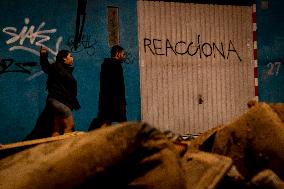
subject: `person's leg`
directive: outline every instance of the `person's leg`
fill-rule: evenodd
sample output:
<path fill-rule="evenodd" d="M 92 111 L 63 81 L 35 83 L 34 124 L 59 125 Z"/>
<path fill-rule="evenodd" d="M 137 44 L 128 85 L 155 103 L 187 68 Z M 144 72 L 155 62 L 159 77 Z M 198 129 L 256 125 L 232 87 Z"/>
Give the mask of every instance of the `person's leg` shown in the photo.
<path fill-rule="evenodd" d="M 62 125 L 61 118 L 59 116 L 55 115 L 53 117 L 53 126 L 51 135 L 52 137 L 57 136 L 58 136 L 62 133 L 60 132 Z"/>
<path fill-rule="evenodd" d="M 103 121 L 100 127 L 106 127 L 111 125 L 112 123 L 112 122 L 108 120 L 104 120 L 106 121 Z"/>
<path fill-rule="evenodd" d="M 66 133 L 73 132 L 74 130 L 74 123 L 71 109 L 69 107 L 55 99 L 51 98 L 48 99 L 50 105 L 51 105 L 54 112 L 54 122 L 53 127 L 54 131 L 52 134 L 52 136 L 54 136 Z"/>
<path fill-rule="evenodd" d="M 74 131 L 74 122 L 72 114 L 71 116 L 69 116 L 65 118 L 62 119 L 62 122 L 64 126 L 64 132 L 62 133 L 66 134 L 64 133 L 69 133 Z"/>

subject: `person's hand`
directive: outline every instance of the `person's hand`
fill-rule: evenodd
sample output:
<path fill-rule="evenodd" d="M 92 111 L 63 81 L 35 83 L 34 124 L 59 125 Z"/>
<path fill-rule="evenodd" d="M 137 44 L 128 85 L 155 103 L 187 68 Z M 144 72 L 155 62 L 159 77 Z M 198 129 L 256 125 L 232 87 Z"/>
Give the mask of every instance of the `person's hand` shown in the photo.
<path fill-rule="evenodd" d="M 47 54 L 48 53 L 48 49 L 45 47 L 41 46 L 40 50 L 40 54 Z"/>

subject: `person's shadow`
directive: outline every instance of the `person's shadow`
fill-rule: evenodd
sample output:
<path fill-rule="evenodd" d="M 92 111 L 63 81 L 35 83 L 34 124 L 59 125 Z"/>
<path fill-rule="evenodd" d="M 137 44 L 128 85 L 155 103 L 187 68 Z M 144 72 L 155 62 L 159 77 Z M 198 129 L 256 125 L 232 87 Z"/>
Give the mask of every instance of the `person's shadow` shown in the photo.
<path fill-rule="evenodd" d="M 103 123 L 103 120 L 98 116 L 94 118 L 91 122 L 89 126 L 88 131 L 89 131 L 100 128 Z"/>
<path fill-rule="evenodd" d="M 40 115 L 37 120 L 36 124 L 34 128 L 23 140 L 30 140 L 42 138 L 50 137 L 52 133 L 53 118 L 53 114 L 51 110 L 47 106 Z"/>

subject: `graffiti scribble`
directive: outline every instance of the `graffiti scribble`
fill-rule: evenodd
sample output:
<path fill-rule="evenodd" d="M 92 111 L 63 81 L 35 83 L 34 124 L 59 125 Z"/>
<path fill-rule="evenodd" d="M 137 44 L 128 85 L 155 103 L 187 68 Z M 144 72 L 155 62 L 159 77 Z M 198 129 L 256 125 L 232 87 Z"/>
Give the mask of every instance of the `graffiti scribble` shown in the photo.
<path fill-rule="evenodd" d="M 125 57 L 126 57 L 124 62 L 127 64 L 133 64 L 135 60 L 135 58 L 133 54 L 129 52 L 125 51 Z"/>
<path fill-rule="evenodd" d="M 36 62 L 29 62 L 17 63 L 13 60 L 15 59 L 1 59 L 0 64 L 0 74 L 11 72 L 18 72 L 27 74 L 31 74 L 32 72 L 32 68 L 38 65 L 37 64 Z M 15 65 L 16 67 L 17 68 L 12 68 L 12 65 Z"/>
<path fill-rule="evenodd" d="M 39 56 L 39 53 L 37 49 L 33 49 L 29 47 L 25 46 L 24 42 L 29 39 L 29 43 L 38 47 L 42 46 L 47 48 L 50 53 L 55 57 L 58 52 L 61 43 L 63 38 L 62 37 L 58 37 L 58 38 L 55 45 L 55 50 L 51 49 L 44 45 L 44 43 L 50 40 L 50 36 L 47 34 L 52 34 L 56 32 L 58 30 L 54 29 L 43 30 L 44 25 L 45 27 L 45 22 L 42 22 L 37 28 L 33 25 L 29 26 L 27 25 L 31 22 L 29 18 L 25 18 L 24 22 L 25 24 L 19 33 L 16 32 L 18 32 L 17 28 L 13 27 L 5 27 L 2 31 L 6 34 L 10 35 L 12 37 L 6 41 L 7 46 L 8 45 L 12 45 L 14 46 L 10 47 L 9 51 L 19 50 L 23 50 Z"/>
<path fill-rule="evenodd" d="M 77 49 L 75 48 L 75 44 L 72 37 L 69 38 L 67 44 L 66 44 L 72 53 L 76 53 L 81 52 L 85 50 L 89 56 L 93 56 L 95 53 L 95 46 L 97 43 L 97 42 L 95 39 L 91 44 L 91 36 L 89 35 L 82 35 L 82 39 L 81 39 L 80 43 L 77 44 Z"/>

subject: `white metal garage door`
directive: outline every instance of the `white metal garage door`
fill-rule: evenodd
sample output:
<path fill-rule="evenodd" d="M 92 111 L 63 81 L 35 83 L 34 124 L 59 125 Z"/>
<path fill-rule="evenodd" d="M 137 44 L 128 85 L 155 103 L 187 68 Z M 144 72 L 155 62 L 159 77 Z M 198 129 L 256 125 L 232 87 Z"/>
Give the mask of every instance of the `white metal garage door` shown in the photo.
<path fill-rule="evenodd" d="M 252 7 L 248 6 L 218 5 L 149 1 L 138 0 L 137 5 L 138 17 L 141 78 L 141 92 L 142 120 L 146 121 L 162 130 L 171 130 L 177 133 L 199 133 L 229 121 L 246 111 L 248 101 L 254 97 L 254 91 L 252 17 Z"/>

